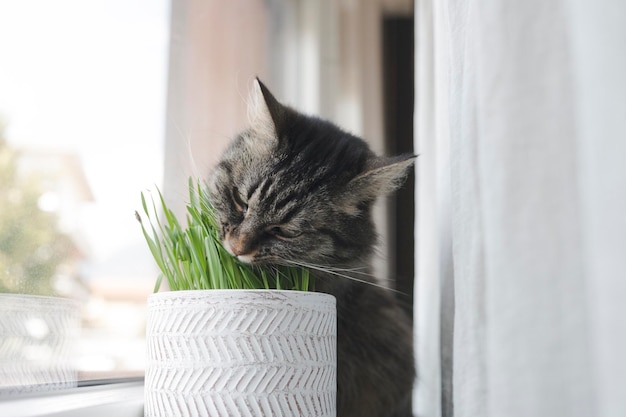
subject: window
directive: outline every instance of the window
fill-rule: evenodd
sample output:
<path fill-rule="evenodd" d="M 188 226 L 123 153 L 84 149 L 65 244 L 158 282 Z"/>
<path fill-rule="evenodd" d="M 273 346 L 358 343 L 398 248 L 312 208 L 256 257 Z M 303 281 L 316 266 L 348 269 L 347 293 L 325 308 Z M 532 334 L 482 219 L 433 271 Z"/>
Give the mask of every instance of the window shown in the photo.
<path fill-rule="evenodd" d="M 134 216 L 142 191 L 160 186 L 169 206 L 180 216 L 184 210 L 188 176 L 205 177 L 234 133 L 246 125 L 246 97 L 252 79 L 259 75 L 281 100 L 305 112 L 320 115 L 365 138 L 377 153 L 407 151 L 385 139 L 402 121 L 385 119 L 385 109 L 405 105 L 409 125 L 411 97 L 396 90 L 412 86 L 399 80 L 394 61 L 413 46 L 401 43 L 412 36 L 410 29 L 395 38 L 396 16 L 411 16 L 411 1 L 379 2 L 301 2 L 253 0 L 222 1 L 84 0 L 32 0 L 0 3 L 0 207 L 0 313 L 4 324 L 10 316 L 19 334 L 0 339 L 0 392 L 66 388 L 92 380 L 143 376 L 145 299 L 152 291 L 158 273 Z M 383 200 L 375 214 L 384 243 L 374 269 L 389 287 L 395 284 L 391 271 L 404 271 L 405 279 L 397 284 L 410 304 L 412 266 L 392 266 L 393 226 L 410 232 L 395 239 L 411 239 L 410 226 L 390 222 Z M 23 361 L 10 383 L 6 375 L 18 361 Z M 397 78 L 397 83 L 383 84 L 384 78 Z M 402 145 L 410 147 L 410 131 Z"/>
<path fill-rule="evenodd" d="M 145 298 L 152 291 L 156 271 L 133 213 L 140 205 L 140 192 L 161 184 L 163 155 L 169 15 L 168 1 L 136 0 L 132 1 L 33 0 L 0 3 L 0 223 L 0 314 L 3 323 L 0 340 L 0 390 L 16 392 L 74 387 L 78 381 L 143 375 Z"/>

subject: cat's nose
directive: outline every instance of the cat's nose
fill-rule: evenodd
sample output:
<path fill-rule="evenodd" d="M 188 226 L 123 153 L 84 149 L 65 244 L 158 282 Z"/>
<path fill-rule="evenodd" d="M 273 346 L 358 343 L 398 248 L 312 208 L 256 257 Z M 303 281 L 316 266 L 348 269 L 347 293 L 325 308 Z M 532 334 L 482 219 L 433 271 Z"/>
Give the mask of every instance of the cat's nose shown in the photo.
<path fill-rule="evenodd" d="M 255 244 L 253 240 L 246 235 L 229 236 L 228 242 L 227 249 L 230 249 L 231 254 L 238 257 L 240 256 L 252 254 L 255 250 Z"/>
<path fill-rule="evenodd" d="M 245 254 L 245 247 L 242 241 L 238 240 L 239 241 L 231 241 L 230 243 L 230 247 L 231 251 L 234 256 L 239 256 Z"/>

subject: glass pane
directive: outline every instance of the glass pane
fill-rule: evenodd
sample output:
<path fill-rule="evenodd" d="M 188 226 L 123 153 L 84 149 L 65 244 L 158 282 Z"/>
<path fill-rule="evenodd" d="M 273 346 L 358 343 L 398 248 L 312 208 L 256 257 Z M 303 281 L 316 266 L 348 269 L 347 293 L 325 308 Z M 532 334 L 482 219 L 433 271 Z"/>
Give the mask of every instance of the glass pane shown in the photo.
<path fill-rule="evenodd" d="M 144 348 L 145 298 L 152 290 L 157 273 L 133 212 L 140 207 L 140 192 L 160 185 L 162 178 L 169 12 L 166 0 L 17 0 L 0 2 L 0 323 L 0 391 L 33 389 L 32 384 L 63 387 L 84 380 L 143 374 Z"/>

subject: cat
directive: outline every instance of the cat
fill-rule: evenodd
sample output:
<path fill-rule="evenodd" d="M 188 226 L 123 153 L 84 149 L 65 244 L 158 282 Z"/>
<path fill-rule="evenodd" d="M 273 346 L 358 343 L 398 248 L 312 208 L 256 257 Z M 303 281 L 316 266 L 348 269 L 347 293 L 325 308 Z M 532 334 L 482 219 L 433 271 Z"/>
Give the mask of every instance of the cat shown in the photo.
<path fill-rule="evenodd" d="M 328 121 L 305 115 L 279 102 L 262 82 L 256 79 L 249 101 L 250 127 L 234 138 L 209 177 L 209 194 L 214 205 L 221 240 L 227 251 L 244 263 L 295 265 L 309 268 L 317 283 L 314 290 L 335 295 L 337 302 L 337 387 L 337 416 L 342 417 L 378 417 L 394 415 L 394 410 L 409 401 L 415 375 L 410 322 L 389 291 L 376 285 L 370 274 L 369 266 L 377 236 L 371 216 L 372 205 L 376 198 L 400 188 L 415 156 L 380 157 L 375 155 L 363 140 L 348 133 Z"/>

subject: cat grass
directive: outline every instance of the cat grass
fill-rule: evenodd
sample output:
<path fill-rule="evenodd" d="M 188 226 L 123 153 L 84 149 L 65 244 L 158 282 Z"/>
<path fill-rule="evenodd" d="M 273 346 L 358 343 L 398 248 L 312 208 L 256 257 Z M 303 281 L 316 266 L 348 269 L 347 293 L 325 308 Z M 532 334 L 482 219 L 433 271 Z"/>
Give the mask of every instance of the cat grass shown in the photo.
<path fill-rule="evenodd" d="M 253 266 L 239 262 L 235 257 L 231 256 L 221 244 L 215 219 L 215 213 L 210 201 L 205 184 L 189 178 L 189 201 L 186 215 L 187 225 L 183 227 L 174 214 L 167 206 L 161 192 L 157 189 L 158 198 L 152 195 L 149 199 L 141 192 L 141 198 L 144 214 L 148 221 L 144 222 L 140 214 L 135 212 L 150 250 L 161 272 L 154 288 L 155 293 L 159 290 L 164 278 L 171 290 L 236 289 L 280 289 L 306 291 L 313 290 L 313 282 L 307 269 L 284 266 Z M 162 212 L 162 220 L 158 217 Z"/>

